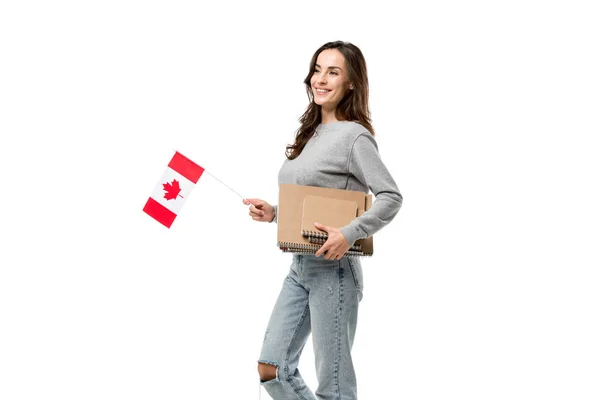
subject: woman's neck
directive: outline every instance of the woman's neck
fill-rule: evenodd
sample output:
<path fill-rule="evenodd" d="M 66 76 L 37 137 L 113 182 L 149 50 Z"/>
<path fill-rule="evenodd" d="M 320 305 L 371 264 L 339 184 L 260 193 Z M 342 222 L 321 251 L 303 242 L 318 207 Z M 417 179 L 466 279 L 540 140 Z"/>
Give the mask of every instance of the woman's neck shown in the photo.
<path fill-rule="evenodd" d="M 326 124 L 334 122 L 337 122 L 338 120 L 335 115 L 335 111 L 327 111 L 322 109 L 321 112 L 321 122 L 322 124 Z"/>

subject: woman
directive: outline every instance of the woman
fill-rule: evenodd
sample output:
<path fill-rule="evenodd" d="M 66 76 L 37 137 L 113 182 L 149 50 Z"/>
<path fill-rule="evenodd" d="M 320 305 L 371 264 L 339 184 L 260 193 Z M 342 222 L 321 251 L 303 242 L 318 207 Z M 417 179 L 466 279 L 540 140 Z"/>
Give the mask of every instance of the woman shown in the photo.
<path fill-rule="evenodd" d="M 401 208 L 402 198 L 394 180 L 380 158 L 370 120 L 366 63 L 360 49 L 350 43 L 337 41 L 327 43 L 317 50 L 311 60 L 309 73 L 304 81 L 310 102 L 303 116 L 293 144 L 286 147 L 286 159 L 279 172 L 278 184 L 293 184 L 372 192 L 376 199 L 369 210 L 346 226 L 337 228 L 314 223 L 318 229 L 328 232 L 328 239 L 314 255 L 294 254 L 292 264 L 268 324 L 258 365 L 261 383 L 273 399 L 357 399 L 356 381 L 351 354 L 357 319 L 358 306 L 362 296 L 363 282 L 360 258 L 348 257 L 344 254 L 356 240 L 369 237 L 389 223 Z M 306 385 L 297 368 L 300 354 L 311 332 L 314 346 L 318 387 L 314 394 Z M 264 222 L 276 222 L 277 206 L 260 199 L 243 199 L 253 220 Z"/>

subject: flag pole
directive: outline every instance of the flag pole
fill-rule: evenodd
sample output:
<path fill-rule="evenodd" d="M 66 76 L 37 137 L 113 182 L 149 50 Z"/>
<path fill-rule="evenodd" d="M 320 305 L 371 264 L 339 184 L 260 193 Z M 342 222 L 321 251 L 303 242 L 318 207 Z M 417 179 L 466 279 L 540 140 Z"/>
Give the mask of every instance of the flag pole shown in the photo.
<path fill-rule="evenodd" d="M 244 199 L 244 197 L 242 196 L 237 192 L 223 182 L 211 173 L 205 169 L 204 168 L 204 172 L 208 173 L 210 175 L 215 179 L 225 186 L 240 197 L 240 198 Z"/>
<path fill-rule="evenodd" d="M 222 181 L 219 179 L 214 175 L 208 171 L 207 172 L 206 168 L 202 167 L 203 171 L 207 173 L 213 177 L 215 179 L 226 187 L 237 195 L 243 200 L 246 199 L 242 196 L 237 192 Z M 179 151 L 175 149 L 172 149 L 173 152 L 179 153 Z"/>

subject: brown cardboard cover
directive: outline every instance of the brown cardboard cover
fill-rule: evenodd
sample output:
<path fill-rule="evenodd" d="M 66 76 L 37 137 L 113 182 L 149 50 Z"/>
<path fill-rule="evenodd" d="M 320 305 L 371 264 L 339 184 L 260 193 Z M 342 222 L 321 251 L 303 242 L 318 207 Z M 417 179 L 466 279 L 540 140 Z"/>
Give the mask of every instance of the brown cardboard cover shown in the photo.
<path fill-rule="evenodd" d="M 353 202 L 356 204 L 356 216 L 360 216 L 372 206 L 372 195 L 359 191 L 355 191 L 289 184 L 280 184 L 279 189 L 279 197 L 277 223 L 278 225 L 277 242 L 280 249 L 286 252 L 314 254 L 322 245 L 318 243 L 311 243 L 311 239 L 302 235 L 302 219 L 304 210 L 305 198 L 309 196 L 322 197 Z M 360 250 L 353 247 L 345 254 L 352 256 L 371 256 L 373 252 L 373 236 L 364 239 L 360 239 L 354 243 Z M 318 202 L 314 202 L 314 198 L 308 198 L 309 215 L 318 215 L 320 210 L 311 207 L 318 206 Z M 314 227 L 314 220 L 309 224 Z M 316 221 L 326 225 L 324 221 Z M 343 202 L 339 204 L 349 204 Z"/>
<path fill-rule="evenodd" d="M 355 219 L 357 215 L 358 206 L 355 200 L 345 200 L 322 196 L 318 196 L 307 194 L 304 198 L 302 213 L 301 233 L 303 236 L 322 237 L 327 237 L 327 232 L 318 230 L 314 225 L 315 221 L 327 226 L 339 228 L 345 226 Z"/>

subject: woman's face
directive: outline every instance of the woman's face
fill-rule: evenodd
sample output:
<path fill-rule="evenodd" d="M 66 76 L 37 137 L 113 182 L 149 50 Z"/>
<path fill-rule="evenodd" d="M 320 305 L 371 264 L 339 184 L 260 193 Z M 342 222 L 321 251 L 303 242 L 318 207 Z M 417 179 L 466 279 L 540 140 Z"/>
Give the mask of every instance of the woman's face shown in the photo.
<path fill-rule="evenodd" d="M 325 49 L 318 56 L 315 67 L 315 71 L 311 78 L 311 85 L 315 103 L 322 106 L 325 110 L 335 110 L 338 104 L 349 89 L 351 83 L 348 81 L 347 70 L 345 64 L 345 58 L 339 50 L 335 49 Z"/>

